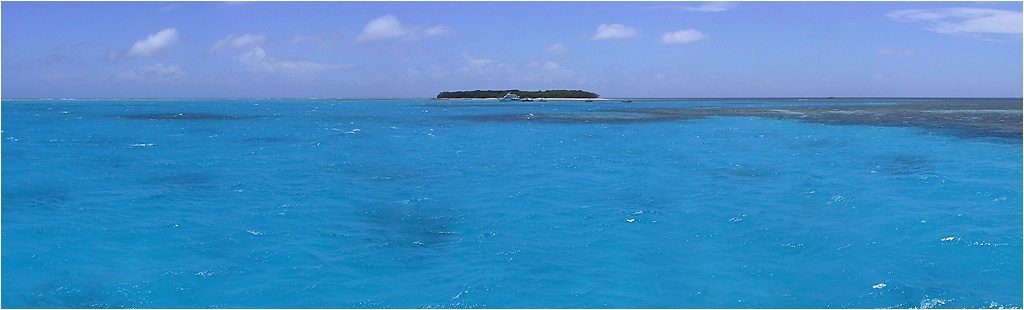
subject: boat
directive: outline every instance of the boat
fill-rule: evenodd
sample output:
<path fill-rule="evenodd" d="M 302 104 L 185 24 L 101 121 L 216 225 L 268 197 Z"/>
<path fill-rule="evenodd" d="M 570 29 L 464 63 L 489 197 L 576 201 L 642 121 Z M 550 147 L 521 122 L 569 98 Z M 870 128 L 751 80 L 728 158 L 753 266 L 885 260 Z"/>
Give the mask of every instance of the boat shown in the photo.
<path fill-rule="evenodd" d="M 506 95 L 498 100 L 503 102 L 506 101 L 519 101 L 520 99 L 521 98 L 517 95 L 510 92 L 506 94 Z"/>

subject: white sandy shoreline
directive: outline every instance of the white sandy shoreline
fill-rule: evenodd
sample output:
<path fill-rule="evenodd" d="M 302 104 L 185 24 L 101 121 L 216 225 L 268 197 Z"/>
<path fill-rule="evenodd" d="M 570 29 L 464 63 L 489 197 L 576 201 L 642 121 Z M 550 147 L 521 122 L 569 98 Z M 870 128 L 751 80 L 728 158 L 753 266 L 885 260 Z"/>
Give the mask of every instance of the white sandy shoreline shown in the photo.
<path fill-rule="evenodd" d="M 613 100 L 606 98 L 521 98 L 531 100 L 535 102 L 542 100 L 553 101 L 585 101 L 589 100 L 596 101 L 600 101 Z M 498 98 L 435 98 L 431 100 L 462 100 L 485 101 L 499 101 Z"/>

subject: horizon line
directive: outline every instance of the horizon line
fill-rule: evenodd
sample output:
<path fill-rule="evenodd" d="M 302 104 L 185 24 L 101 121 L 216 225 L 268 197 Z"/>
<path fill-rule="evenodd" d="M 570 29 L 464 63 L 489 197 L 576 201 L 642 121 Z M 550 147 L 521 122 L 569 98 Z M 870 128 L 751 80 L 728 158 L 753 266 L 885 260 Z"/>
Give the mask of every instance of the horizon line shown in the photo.
<path fill-rule="evenodd" d="M 447 98 L 425 97 L 22 97 L 20 98 L 0 98 L 0 100 L 486 100 L 492 98 Z M 790 100 L 811 99 L 833 100 L 852 99 L 929 99 L 933 100 L 950 99 L 1020 99 L 1024 101 L 1024 97 L 987 97 L 965 96 L 940 96 L 928 97 L 906 96 L 867 96 L 859 97 L 855 96 L 845 97 L 825 96 L 827 97 L 815 96 L 749 97 L 742 97 L 599 97 L 593 99 L 618 99 L 641 100 L 715 100 L 738 99 L 786 99 Z"/>

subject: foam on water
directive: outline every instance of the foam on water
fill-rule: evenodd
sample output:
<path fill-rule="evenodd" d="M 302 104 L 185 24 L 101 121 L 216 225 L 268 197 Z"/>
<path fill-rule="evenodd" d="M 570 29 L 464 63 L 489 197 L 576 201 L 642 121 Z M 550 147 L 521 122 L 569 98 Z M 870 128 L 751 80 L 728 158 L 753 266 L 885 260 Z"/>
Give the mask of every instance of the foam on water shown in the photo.
<path fill-rule="evenodd" d="M 3 101 L 2 127 L 2 307 L 338 308 L 505 307 L 521 308 L 616 307 L 660 308 L 769 307 L 943 308 L 1022 307 L 1021 140 L 974 129 L 957 132 L 896 124 L 829 125 L 818 117 L 806 121 L 746 111 L 684 112 L 701 106 L 758 107 L 760 103 L 654 101 L 629 104 L 555 102 L 529 105 L 500 105 L 457 101 L 205 100 Z M 798 111 L 797 102 L 773 101 L 764 110 Z"/>

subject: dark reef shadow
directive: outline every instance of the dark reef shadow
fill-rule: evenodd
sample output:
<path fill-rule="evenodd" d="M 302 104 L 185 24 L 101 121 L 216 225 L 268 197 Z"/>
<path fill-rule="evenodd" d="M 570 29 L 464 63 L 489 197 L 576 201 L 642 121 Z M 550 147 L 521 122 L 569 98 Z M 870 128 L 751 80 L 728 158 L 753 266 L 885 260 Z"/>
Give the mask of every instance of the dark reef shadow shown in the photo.
<path fill-rule="evenodd" d="M 833 125 L 859 125 L 924 128 L 930 132 L 968 138 L 993 138 L 1022 142 L 1022 113 L 1024 106 L 1019 99 L 933 99 L 881 104 L 851 104 L 847 105 L 825 104 L 814 104 L 791 106 L 728 107 L 621 108 L 570 114 L 546 114 L 542 113 L 467 115 L 453 117 L 459 120 L 489 122 L 585 123 L 642 123 L 686 120 L 717 116 L 761 117 L 809 122 Z"/>

